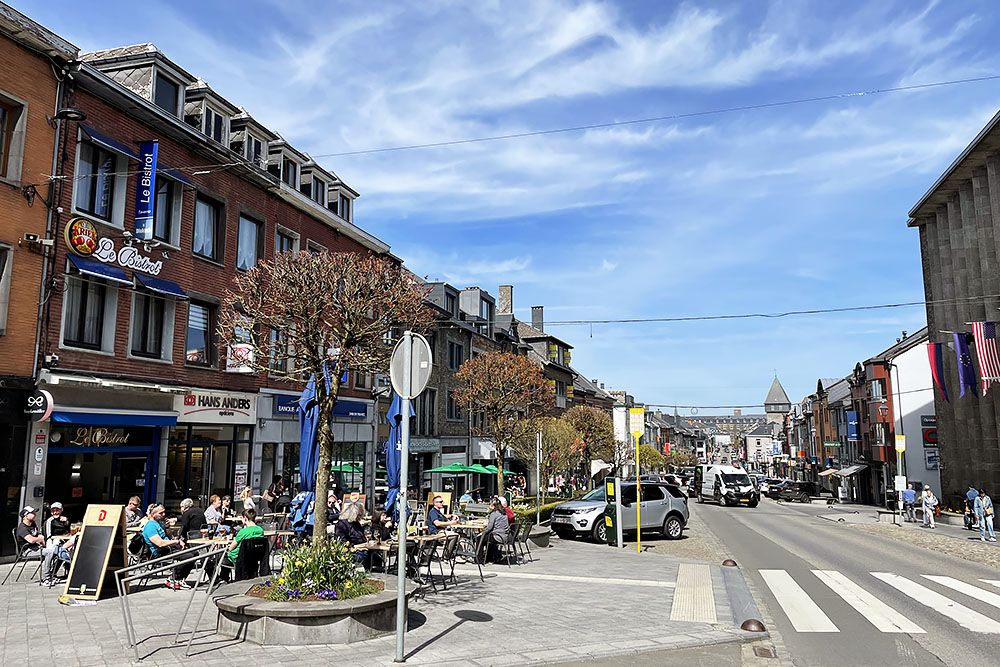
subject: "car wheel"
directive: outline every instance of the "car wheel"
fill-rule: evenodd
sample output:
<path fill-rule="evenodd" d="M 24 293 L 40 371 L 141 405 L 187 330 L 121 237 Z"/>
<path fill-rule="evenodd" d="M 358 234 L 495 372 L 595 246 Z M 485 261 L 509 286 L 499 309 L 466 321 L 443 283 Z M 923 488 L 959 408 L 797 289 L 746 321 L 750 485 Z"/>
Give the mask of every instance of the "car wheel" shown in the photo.
<path fill-rule="evenodd" d="M 602 544 L 607 542 L 607 528 L 603 519 L 603 517 L 599 517 L 595 522 L 595 524 L 592 530 L 592 536 L 595 541 Z"/>
<path fill-rule="evenodd" d="M 730 501 L 728 497 L 729 496 L 725 496 L 721 499 L 721 503 L 726 507 L 730 507 L 731 505 Z"/>
<path fill-rule="evenodd" d="M 812 501 L 811 497 L 808 494 L 805 493 L 801 494 L 799 500 L 803 503 L 811 503 Z"/>
<path fill-rule="evenodd" d="M 758 506 L 759 502 L 759 500 L 751 500 L 748 504 L 749 508 L 754 508 Z"/>
<path fill-rule="evenodd" d="M 668 539 L 678 539 L 681 537 L 683 528 L 683 523 L 679 517 L 675 516 L 668 516 L 663 527 L 663 534 Z"/>

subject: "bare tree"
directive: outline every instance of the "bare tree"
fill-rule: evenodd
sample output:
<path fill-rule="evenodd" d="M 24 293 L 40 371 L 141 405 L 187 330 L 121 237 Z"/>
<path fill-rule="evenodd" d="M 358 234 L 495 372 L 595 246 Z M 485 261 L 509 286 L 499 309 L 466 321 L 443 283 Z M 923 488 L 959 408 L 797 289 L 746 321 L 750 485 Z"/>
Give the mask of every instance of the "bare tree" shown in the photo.
<path fill-rule="evenodd" d="M 462 363 L 455 376 L 460 384 L 455 393 L 455 400 L 472 413 L 480 413 L 483 417 L 474 429 L 478 434 L 492 438 L 496 449 L 497 483 L 500 495 L 504 490 L 504 463 L 508 448 L 532 430 L 532 417 L 540 414 L 554 404 L 554 396 L 547 389 L 541 369 L 527 357 L 507 352 L 487 352 Z"/>
<path fill-rule="evenodd" d="M 326 513 L 321 510 L 329 485 L 333 443 L 331 420 L 343 373 L 349 369 L 356 373 L 385 372 L 391 353 L 391 330 L 405 328 L 422 328 L 434 318 L 422 302 L 427 293 L 417 279 L 399 264 L 384 257 L 358 252 L 322 253 L 282 253 L 237 276 L 227 292 L 219 320 L 219 339 L 227 349 L 228 365 L 242 366 L 251 372 L 266 374 L 277 380 L 299 383 L 315 378 L 318 411 L 317 438 L 319 457 L 315 481 L 316 505 L 314 535 L 326 536 Z"/>

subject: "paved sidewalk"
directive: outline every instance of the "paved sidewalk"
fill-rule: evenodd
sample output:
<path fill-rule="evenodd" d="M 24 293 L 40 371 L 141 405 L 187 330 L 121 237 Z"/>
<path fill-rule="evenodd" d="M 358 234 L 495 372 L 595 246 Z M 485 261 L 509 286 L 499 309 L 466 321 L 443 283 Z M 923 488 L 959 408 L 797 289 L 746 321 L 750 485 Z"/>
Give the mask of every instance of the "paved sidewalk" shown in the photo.
<path fill-rule="evenodd" d="M 744 632 L 735 627 L 731 599 L 742 609 L 746 593 L 742 576 L 736 570 L 659 555 L 641 554 L 589 543 L 553 541 L 553 548 L 534 551 L 537 561 L 518 566 L 489 565 L 485 582 L 480 582 L 476 568 L 461 567 L 460 584 L 412 602 L 405 648 L 410 664 L 515 665 L 634 655 L 647 651 L 766 639 L 766 635 Z M 57 603 L 57 591 L 22 582 L 0 588 L 0 605 L 5 617 L 2 665 L 96 665 L 132 663 L 131 649 L 127 650 L 119 602 L 115 599 L 102 600 L 94 607 L 68 607 Z M 214 635 L 215 613 L 211 604 L 199 628 L 191 658 L 184 659 L 184 645 L 172 646 L 173 635 L 189 596 L 161 586 L 130 596 L 144 665 L 169 665 L 196 662 L 200 665 L 264 664 L 273 665 L 315 665 L 341 662 L 354 665 L 391 665 L 395 644 L 392 636 L 346 646 L 266 647 Z M 685 573 L 680 583 L 685 598 L 674 605 L 678 571 L 683 565 Z"/>

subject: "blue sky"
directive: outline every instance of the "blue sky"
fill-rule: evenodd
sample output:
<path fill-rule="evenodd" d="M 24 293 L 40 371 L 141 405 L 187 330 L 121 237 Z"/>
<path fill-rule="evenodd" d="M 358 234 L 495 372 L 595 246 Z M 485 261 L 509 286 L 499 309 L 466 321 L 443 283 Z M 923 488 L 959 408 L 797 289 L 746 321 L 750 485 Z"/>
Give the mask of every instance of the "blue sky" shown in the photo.
<path fill-rule="evenodd" d="M 427 150 L 319 159 L 363 194 L 356 208 L 356 223 L 383 238 L 417 273 L 460 286 L 513 284 L 517 315 L 528 320 L 530 306 L 544 304 L 547 321 L 766 312 L 921 300 L 923 296 L 917 232 L 906 227 L 906 213 L 1000 106 L 998 81 L 682 120 Z M 999 20 L 991 2 L 924 2 L 581 3 L 555 0 L 544 2 L 172 2 L 101 2 L 99 7 L 68 3 L 14 2 L 18 8 L 86 50 L 149 41 L 298 147 L 314 155 L 680 113 L 1000 73 L 995 43 Z M 761 403 L 776 369 L 793 401 L 814 390 L 817 378 L 839 376 L 925 322 L 922 307 L 776 320 L 546 327 L 573 345 L 575 367 L 648 403 L 712 405 Z"/>

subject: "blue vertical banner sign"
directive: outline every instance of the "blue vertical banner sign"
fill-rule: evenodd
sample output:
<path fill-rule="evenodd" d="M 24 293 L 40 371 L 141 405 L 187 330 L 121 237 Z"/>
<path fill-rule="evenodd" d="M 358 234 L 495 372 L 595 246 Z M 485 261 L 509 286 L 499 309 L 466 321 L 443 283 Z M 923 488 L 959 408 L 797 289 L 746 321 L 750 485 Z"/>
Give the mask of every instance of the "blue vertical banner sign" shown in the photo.
<path fill-rule="evenodd" d="M 135 209 L 135 237 L 140 240 L 151 240 L 153 236 L 155 199 L 156 193 L 156 175 L 158 152 L 158 141 L 148 141 L 140 143 L 139 157 L 140 165 L 136 188 Z"/>
<path fill-rule="evenodd" d="M 859 415 L 857 411 L 846 411 L 847 421 L 847 431 L 848 441 L 852 442 L 856 442 L 860 441 L 859 424 Z"/>

